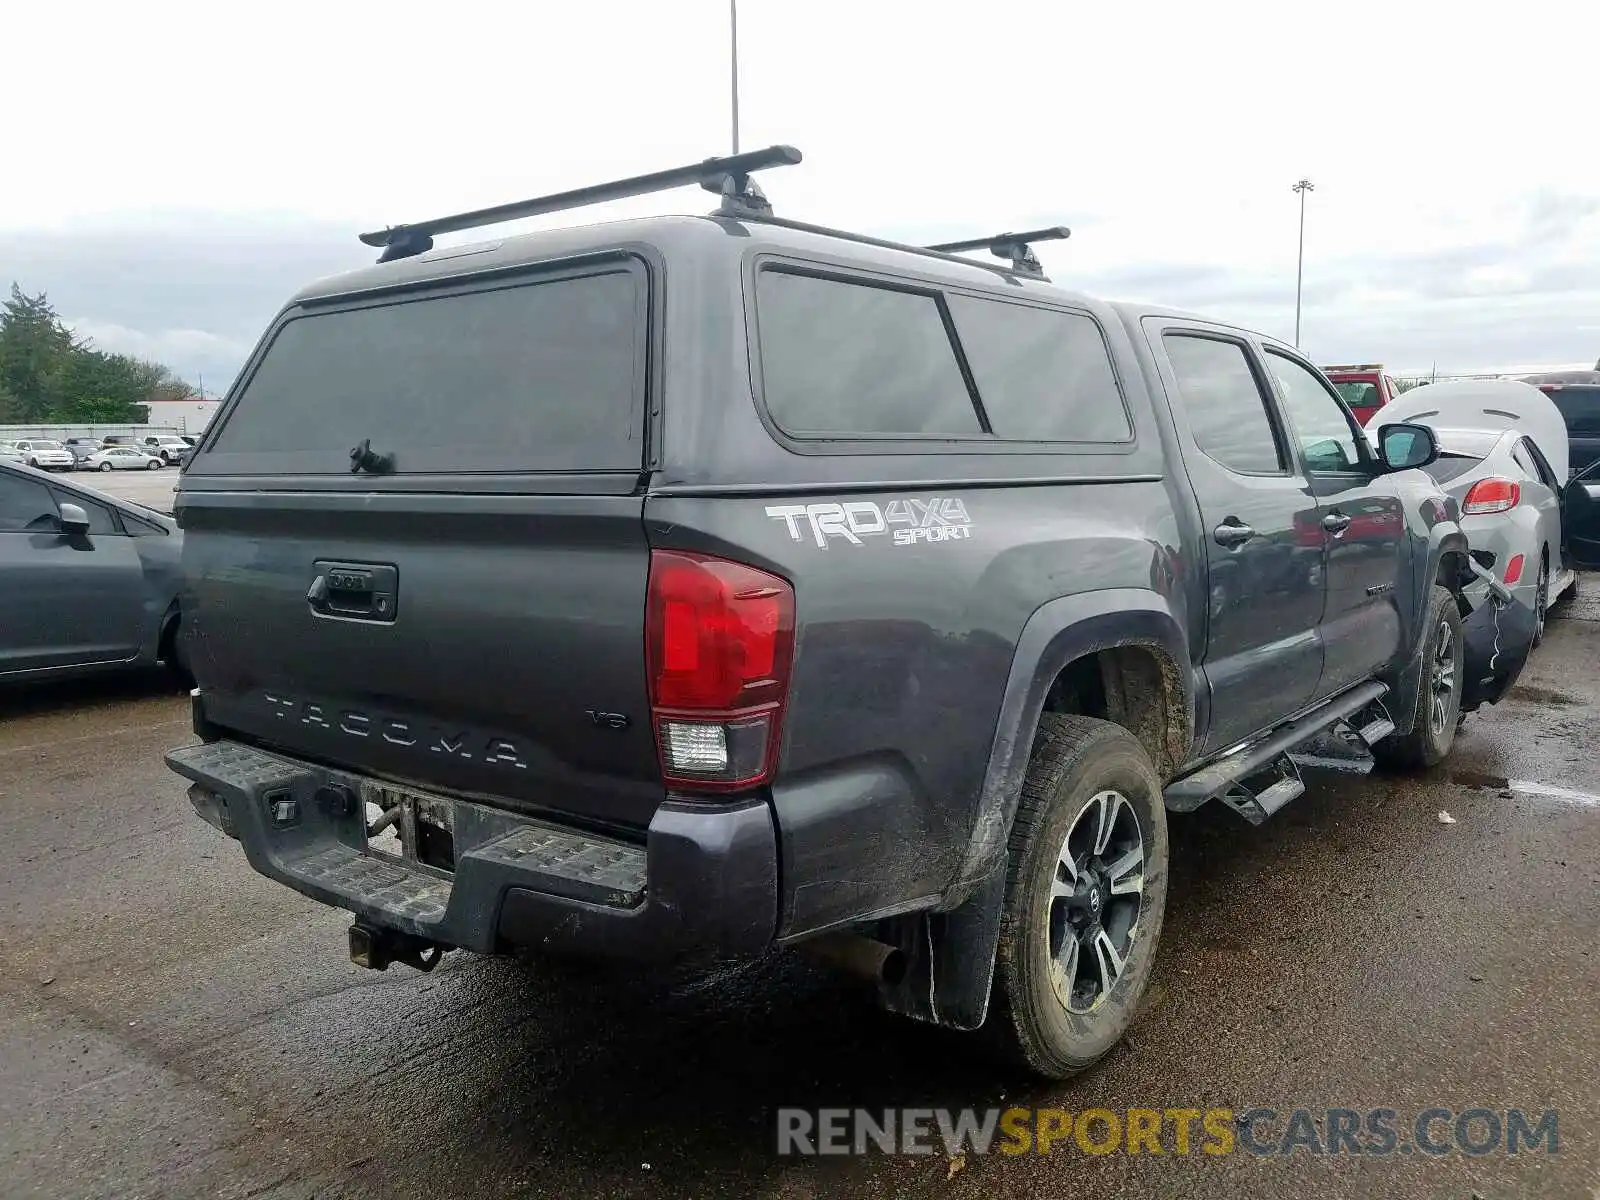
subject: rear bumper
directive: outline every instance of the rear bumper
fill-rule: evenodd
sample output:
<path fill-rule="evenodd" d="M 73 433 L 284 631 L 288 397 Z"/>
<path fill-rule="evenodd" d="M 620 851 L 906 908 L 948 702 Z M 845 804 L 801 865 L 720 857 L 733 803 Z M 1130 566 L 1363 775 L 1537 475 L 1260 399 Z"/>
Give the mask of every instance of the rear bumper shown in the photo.
<path fill-rule="evenodd" d="M 252 868 L 318 901 L 350 911 L 366 922 L 446 945 L 487 953 L 523 947 L 559 953 L 642 960 L 749 955 L 771 944 L 777 924 L 777 848 L 770 807 L 760 798 L 722 805 L 667 801 L 656 812 L 642 846 L 464 801 L 445 801 L 453 808 L 455 868 L 450 874 L 368 849 L 363 798 L 375 795 L 376 782 L 227 740 L 176 749 L 165 758 L 171 768 L 191 782 L 190 797 L 201 817 L 240 841 Z"/>

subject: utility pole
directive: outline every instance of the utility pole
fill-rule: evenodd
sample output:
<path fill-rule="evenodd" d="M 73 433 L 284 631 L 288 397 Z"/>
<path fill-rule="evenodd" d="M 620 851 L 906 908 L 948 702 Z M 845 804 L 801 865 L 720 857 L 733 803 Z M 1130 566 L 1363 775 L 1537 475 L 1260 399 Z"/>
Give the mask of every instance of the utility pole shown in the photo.
<path fill-rule="evenodd" d="M 737 0 L 729 0 L 730 6 L 731 78 L 731 100 L 732 154 L 737 155 L 739 151 L 739 86 L 738 51 Z"/>
<path fill-rule="evenodd" d="M 1301 305 L 1303 274 L 1305 212 L 1305 201 L 1306 193 L 1314 190 L 1314 184 L 1308 179 L 1303 178 L 1292 186 L 1292 190 L 1299 194 L 1300 204 L 1299 229 L 1299 247 L 1297 265 L 1294 344 L 1297 349 L 1300 343 L 1301 317 Z"/>

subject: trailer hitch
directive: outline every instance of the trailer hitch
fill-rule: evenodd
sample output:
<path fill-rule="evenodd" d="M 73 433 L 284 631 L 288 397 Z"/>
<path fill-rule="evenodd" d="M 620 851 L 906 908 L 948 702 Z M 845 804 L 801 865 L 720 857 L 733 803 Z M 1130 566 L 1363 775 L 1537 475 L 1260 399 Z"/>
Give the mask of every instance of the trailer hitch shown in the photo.
<path fill-rule="evenodd" d="M 369 925 L 358 920 L 349 930 L 349 949 L 351 960 L 357 965 L 376 970 L 385 970 L 392 963 L 402 963 L 425 973 L 437 966 L 446 948 L 429 940 L 398 931 Z"/>

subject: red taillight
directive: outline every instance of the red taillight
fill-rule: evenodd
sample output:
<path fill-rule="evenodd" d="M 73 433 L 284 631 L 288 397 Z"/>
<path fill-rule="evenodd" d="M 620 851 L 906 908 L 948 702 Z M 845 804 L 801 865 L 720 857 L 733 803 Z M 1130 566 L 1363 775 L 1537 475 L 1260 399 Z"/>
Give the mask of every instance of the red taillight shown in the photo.
<path fill-rule="evenodd" d="M 1471 488 L 1462 504 L 1462 511 L 1467 514 L 1485 514 L 1503 512 L 1515 507 L 1520 502 L 1520 486 L 1514 481 L 1502 478 L 1488 478 L 1480 481 Z"/>
<path fill-rule="evenodd" d="M 1504 582 L 1508 585 L 1514 585 L 1519 581 L 1524 567 L 1525 556 L 1517 553 L 1508 563 L 1505 571 Z"/>
<path fill-rule="evenodd" d="M 668 782 L 712 791 L 752 786 L 768 781 L 776 761 L 793 652 L 794 592 L 785 579 L 743 564 L 689 552 L 656 550 L 651 555 L 647 602 L 647 649 L 653 716 L 663 778 Z"/>

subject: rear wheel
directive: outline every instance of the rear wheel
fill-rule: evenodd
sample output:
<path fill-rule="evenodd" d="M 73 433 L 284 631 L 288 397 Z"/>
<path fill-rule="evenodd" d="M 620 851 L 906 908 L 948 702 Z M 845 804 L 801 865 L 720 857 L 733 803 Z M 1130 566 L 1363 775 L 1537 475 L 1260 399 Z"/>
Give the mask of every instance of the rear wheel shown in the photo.
<path fill-rule="evenodd" d="M 988 1028 L 1006 1054 L 1040 1075 L 1061 1079 L 1088 1068 L 1114 1046 L 1132 1022 L 1150 976 L 1163 918 L 1169 845 L 1160 782 L 1145 750 L 1129 732 L 1104 720 L 1045 713 L 1011 836 L 1007 887 Z"/>
<path fill-rule="evenodd" d="M 1532 644 L 1536 647 L 1541 644 L 1544 636 L 1549 603 L 1549 572 L 1548 557 L 1547 552 L 1542 554 L 1539 574 L 1536 587 L 1535 600 L 1535 630 Z"/>
<path fill-rule="evenodd" d="M 160 657 L 163 667 L 178 686 L 187 689 L 194 687 L 194 682 L 182 643 L 179 638 L 180 618 L 175 612 L 168 619 L 162 635 L 160 646 Z"/>
<path fill-rule="evenodd" d="M 1421 679 L 1414 727 L 1408 734 L 1390 736 L 1373 747 L 1373 756 L 1386 766 L 1410 769 L 1437 766 L 1450 753 L 1460 722 L 1461 689 L 1464 677 L 1463 651 L 1464 639 L 1462 618 L 1454 597 L 1444 586 L 1433 586 L 1418 649 Z"/>

